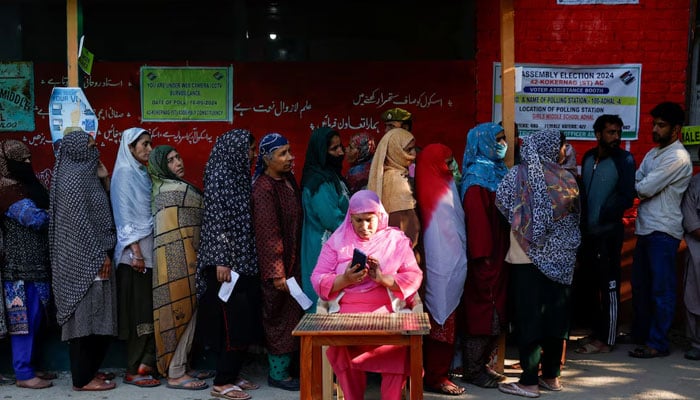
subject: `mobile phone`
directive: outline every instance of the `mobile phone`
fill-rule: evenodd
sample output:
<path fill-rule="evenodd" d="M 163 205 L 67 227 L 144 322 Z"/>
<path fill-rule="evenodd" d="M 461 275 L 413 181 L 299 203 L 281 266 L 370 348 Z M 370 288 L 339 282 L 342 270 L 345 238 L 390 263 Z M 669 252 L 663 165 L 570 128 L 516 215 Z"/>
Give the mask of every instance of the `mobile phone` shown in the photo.
<path fill-rule="evenodd" d="M 353 272 L 357 272 L 366 267 L 367 259 L 367 255 L 359 249 L 355 248 L 353 252 L 353 256 L 351 264 L 353 267 Z M 354 266 L 358 264 L 360 265 L 358 267 L 354 267 Z"/>

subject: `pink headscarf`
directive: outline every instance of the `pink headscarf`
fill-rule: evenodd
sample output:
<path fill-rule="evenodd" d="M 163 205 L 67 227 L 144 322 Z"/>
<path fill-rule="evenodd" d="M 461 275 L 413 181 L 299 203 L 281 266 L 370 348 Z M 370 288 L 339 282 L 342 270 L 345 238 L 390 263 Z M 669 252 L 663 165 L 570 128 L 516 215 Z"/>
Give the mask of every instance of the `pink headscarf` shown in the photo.
<path fill-rule="evenodd" d="M 407 253 L 413 256 L 410 241 L 401 230 L 388 226 L 388 215 L 378 198 L 377 194 L 369 190 L 361 190 L 354 194 L 350 200 L 348 211 L 343 222 L 329 238 L 323 247 L 322 252 L 311 279 L 314 286 L 318 289 L 320 282 L 329 271 L 334 275 L 343 274 L 351 260 L 355 248 L 360 249 L 366 254 L 379 260 L 381 270 L 383 274 L 396 274 L 404 262 Z M 378 218 L 378 228 L 372 237 L 368 239 L 362 239 L 355 233 L 351 220 L 351 214 L 374 213 Z M 348 292 L 364 292 L 376 288 L 378 284 L 367 277 L 359 284 L 343 289 Z M 335 254 L 334 265 L 322 265 L 327 263 L 325 256 L 329 253 Z"/>

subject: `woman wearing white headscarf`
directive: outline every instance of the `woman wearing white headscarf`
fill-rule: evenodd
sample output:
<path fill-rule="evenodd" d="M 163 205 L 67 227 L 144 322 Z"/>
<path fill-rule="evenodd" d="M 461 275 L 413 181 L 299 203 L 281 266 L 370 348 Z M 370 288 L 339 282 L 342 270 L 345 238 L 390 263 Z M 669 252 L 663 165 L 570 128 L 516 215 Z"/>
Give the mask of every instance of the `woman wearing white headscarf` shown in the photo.
<path fill-rule="evenodd" d="M 127 368 L 124 383 L 145 387 L 157 386 L 161 383 L 150 375 L 155 369 L 156 361 L 153 319 L 152 280 L 153 256 L 153 218 L 151 212 L 151 181 L 145 166 L 151 151 L 151 138 L 149 132 L 141 128 L 131 128 L 123 131 L 111 183 L 111 200 L 117 232 L 117 243 L 114 254 L 117 271 L 119 311 L 119 337 L 127 342 Z"/>

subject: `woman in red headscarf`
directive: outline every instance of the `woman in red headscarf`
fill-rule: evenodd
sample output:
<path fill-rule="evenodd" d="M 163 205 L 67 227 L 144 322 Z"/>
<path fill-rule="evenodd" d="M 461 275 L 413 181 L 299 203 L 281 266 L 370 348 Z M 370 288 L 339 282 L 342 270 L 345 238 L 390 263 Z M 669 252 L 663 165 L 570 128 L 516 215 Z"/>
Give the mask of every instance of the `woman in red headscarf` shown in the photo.
<path fill-rule="evenodd" d="M 467 273 L 466 235 L 463 209 L 460 202 L 458 190 L 449 165 L 453 163 L 454 159 L 451 149 L 442 144 L 430 144 L 418 155 L 416 165 L 416 188 L 418 207 L 420 211 L 425 261 L 425 286 L 424 303 L 429 313 L 431 326 L 430 334 L 424 338 L 424 364 L 426 389 L 449 395 L 461 395 L 465 389 L 453 383 L 448 376 L 455 349 L 456 325 L 455 311 L 460 302 Z"/>

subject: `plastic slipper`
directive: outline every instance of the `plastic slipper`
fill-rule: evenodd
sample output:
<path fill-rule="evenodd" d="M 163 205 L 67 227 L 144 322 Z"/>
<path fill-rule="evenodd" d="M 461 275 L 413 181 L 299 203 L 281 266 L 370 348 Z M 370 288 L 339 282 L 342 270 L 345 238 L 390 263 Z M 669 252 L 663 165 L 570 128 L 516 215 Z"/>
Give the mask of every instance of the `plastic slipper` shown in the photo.
<path fill-rule="evenodd" d="M 646 358 L 644 359 L 659 357 L 665 357 L 670 354 L 668 350 L 664 351 L 660 351 L 652 348 L 648 346 L 642 346 L 628 352 L 629 356 L 635 358 Z"/>
<path fill-rule="evenodd" d="M 259 385 L 248 380 L 243 378 L 242 378 L 233 384 L 239 387 L 243 390 L 255 390 L 260 388 L 260 385 Z"/>
<path fill-rule="evenodd" d="M 195 369 L 190 371 L 189 372 L 188 370 L 187 375 L 198 378 L 198 379 L 202 380 L 209 379 L 215 377 L 216 373 L 214 370 L 199 370 Z"/>
<path fill-rule="evenodd" d="M 161 382 L 150 375 L 131 375 L 127 374 L 124 378 L 123 383 L 133 385 L 140 387 L 156 387 L 161 385 Z"/>
<path fill-rule="evenodd" d="M 110 372 L 103 372 L 99 371 L 95 376 L 95 378 L 105 381 L 109 380 L 110 381 L 115 379 L 116 377 L 116 375 L 114 373 Z"/>
<path fill-rule="evenodd" d="M 27 380 L 17 380 L 15 384 L 18 388 L 37 389 L 44 389 L 53 386 L 53 384 L 51 381 L 42 379 L 37 377 Z"/>
<path fill-rule="evenodd" d="M 556 386 L 548 383 L 542 377 L 538 377 L 538 385 L 543 388 L 550 391 L 563 391 L 563 387 L 560 383 Z"/>
<path fill-rule="evenodd" d="M 500 381 L 498 377 L 491 375 L 487 372 L 482 370 L 479 374 L 472 378 L 468 377 L 461 377 L 462 381 L 484 388 L 494 388 L 498 387 Z"/>
<path fill-rule="evenodd" d="M 194 390 L 194 391 L 207 389 L 209 386 L 205 381 L 195 378 L 190 378 L 177 383 L 167 383 L 165 387 L 173 389 L 190 390 Z M 202 381 L 203 385 L 187 385 L 193 383 L 197 383 Z"/>
<path fill-rule="evenodd" d="M 77 387 L 73 386 L 73 391 L 102 391 L 111 390 L 116 388 L 116 384 L 113 382 L 108 383 L 104 381 L 99 382 L 93 385 L 93 382 L 91 382 L 86 385 L 82 387 Z"/>
<path fill-rule="evenodd" d="M 11 385 L 16 383 L 15 379 L 7 377 L 4 376 L 0 374 L 0 386 L 3 385 Z"/>
<path fill-rule="evenodd" d="M 591 354 L 608 353 L 611 351 L 611 347 L 607 345 L 603 344 L 601 346 L 597 346 L 592 342 L 590 342 L 576 348 L 575 352 L 579 354 Z"/>
<path fill-rule="evenodd" d="M 503 383 L 499 384 L 498 389 L 503 393 L 515 395 L 530 398 L 536 398 L 540 397 L 540 394 L 536 392 L 532 392 L 522 388 L 514 382 L 510 383 Z"/>
<path fill-rule="evenodd" d="M 244 392 L 240 387 L 234 385 L 230 387 L 217 392 L 216 388 L 210 392 L 210 395 L 214 397 L 232 400 L 247 400 L 252 398 L 252 396 Z"/>
<path fill-rule="evenodd" d="M 694 360 L 695 361 L 700 360 L 700 348 L 694 347 L 692 347 L 692 348 L 685 352 L 684 355 L 685 358 L 690 360 Z"/>

